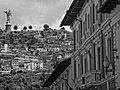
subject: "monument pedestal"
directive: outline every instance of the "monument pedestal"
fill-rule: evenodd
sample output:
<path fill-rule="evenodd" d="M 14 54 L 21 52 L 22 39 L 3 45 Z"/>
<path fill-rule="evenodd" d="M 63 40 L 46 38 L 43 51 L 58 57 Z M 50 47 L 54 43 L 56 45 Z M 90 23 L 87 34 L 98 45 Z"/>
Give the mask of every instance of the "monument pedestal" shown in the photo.
<path fill-rule="evenodd" d="M 7 31 L 11 31 L 11 24 L 7 22 L 6 21 L 5 30 Z"/>

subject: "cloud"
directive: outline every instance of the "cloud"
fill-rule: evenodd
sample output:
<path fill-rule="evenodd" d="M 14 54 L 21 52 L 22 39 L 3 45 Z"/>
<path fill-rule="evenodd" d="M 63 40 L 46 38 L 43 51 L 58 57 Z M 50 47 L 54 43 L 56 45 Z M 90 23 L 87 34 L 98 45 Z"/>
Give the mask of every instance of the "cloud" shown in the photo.
<path fill-rule="evenodd" d="M 4 12 L 4 10 L 6 10 L 11 9 L 12 11 L 12 16 L 11 21 L 13 25 L 16 24 L 21 26 L 24 25 L 30 25 L 28 24 L 36 25 L 40 26 L 46 23 L 53 27 L 55 26 L 56 27 L 58 26 L 59 27 L 60 22 L 63 18 L 63 16 L 65 13 L 65 12 L 68 8 L 72 1 L 73 0 L 0 0 L 0 24 L 2 27 L 5 23 L 5 19 L 6 19 Z"/>

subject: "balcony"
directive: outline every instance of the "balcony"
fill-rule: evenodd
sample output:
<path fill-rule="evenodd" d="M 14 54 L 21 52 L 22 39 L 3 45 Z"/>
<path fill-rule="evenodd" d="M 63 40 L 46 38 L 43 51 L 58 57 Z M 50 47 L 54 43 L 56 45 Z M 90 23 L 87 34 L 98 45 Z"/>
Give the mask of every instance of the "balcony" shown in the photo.
<path fill-rule="evenodd" d="M 120 4 L 120 0 L 104 0 L 102 3 L 101 7 L 100 7 L 98 12 L 105 13 L 111 13 L 112 9 L 113 11 L 115 7 L 119 4 Z"/>
<path fill-rule="evenodd" d="M 96 85 L 97 84 L 101 81 L 101 72 L 90 72 L 89 74 L 85 76 L 86 78 L 85 79 L 85 83 L 88 84 Z"/>
<path fill-rule="evenodd" d="M 87 87 L 92 86 L 99 85 L 101 81 L 101 72 L 93 71 L 94 72 L 90 72 L 88 73 L 82 77 L 80 77 L 82 78 L 78 80 L 78 82 L 81 87 L 82 88 L 83 88 L 87 86 Z"/>

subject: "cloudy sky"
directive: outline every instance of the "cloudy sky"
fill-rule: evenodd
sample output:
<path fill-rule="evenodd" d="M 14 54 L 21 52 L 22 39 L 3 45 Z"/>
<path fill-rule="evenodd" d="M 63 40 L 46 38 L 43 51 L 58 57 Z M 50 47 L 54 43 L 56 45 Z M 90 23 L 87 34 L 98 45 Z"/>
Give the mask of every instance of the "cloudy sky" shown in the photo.
<path fill-rule="evenodd" d="M 62 21 L 63 18 L 67 9 L 69 9 L 69 7 L 73 0 L 0 0 L 0 27 L 3 28 L 5 24 L 6 16 L 4 12 L 6 10 L 7 10 L 11 9 L 12 13 L 11 21 L 12 25 L 13 25 L 17 24 L 18 26 L 33 25 L 35 26 L 36 25 L 40 27 L 44 25 L 44 24 L 48 24 L 51 28 L 55 28 L 58 29 L 61 21 Z"/>

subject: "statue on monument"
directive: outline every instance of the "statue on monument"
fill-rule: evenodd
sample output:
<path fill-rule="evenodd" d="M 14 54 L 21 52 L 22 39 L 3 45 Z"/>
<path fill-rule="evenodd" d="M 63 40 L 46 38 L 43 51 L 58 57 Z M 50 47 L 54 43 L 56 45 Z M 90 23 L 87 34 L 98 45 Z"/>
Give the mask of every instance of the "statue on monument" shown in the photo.
<path fill-rule="evenodd" d="M 4 11 L 5 14 L 6 12 L 7 18 L 7 23 L 10 23 L 10 16 L 12 16 L 11 10 L 7 11 Z"/>

